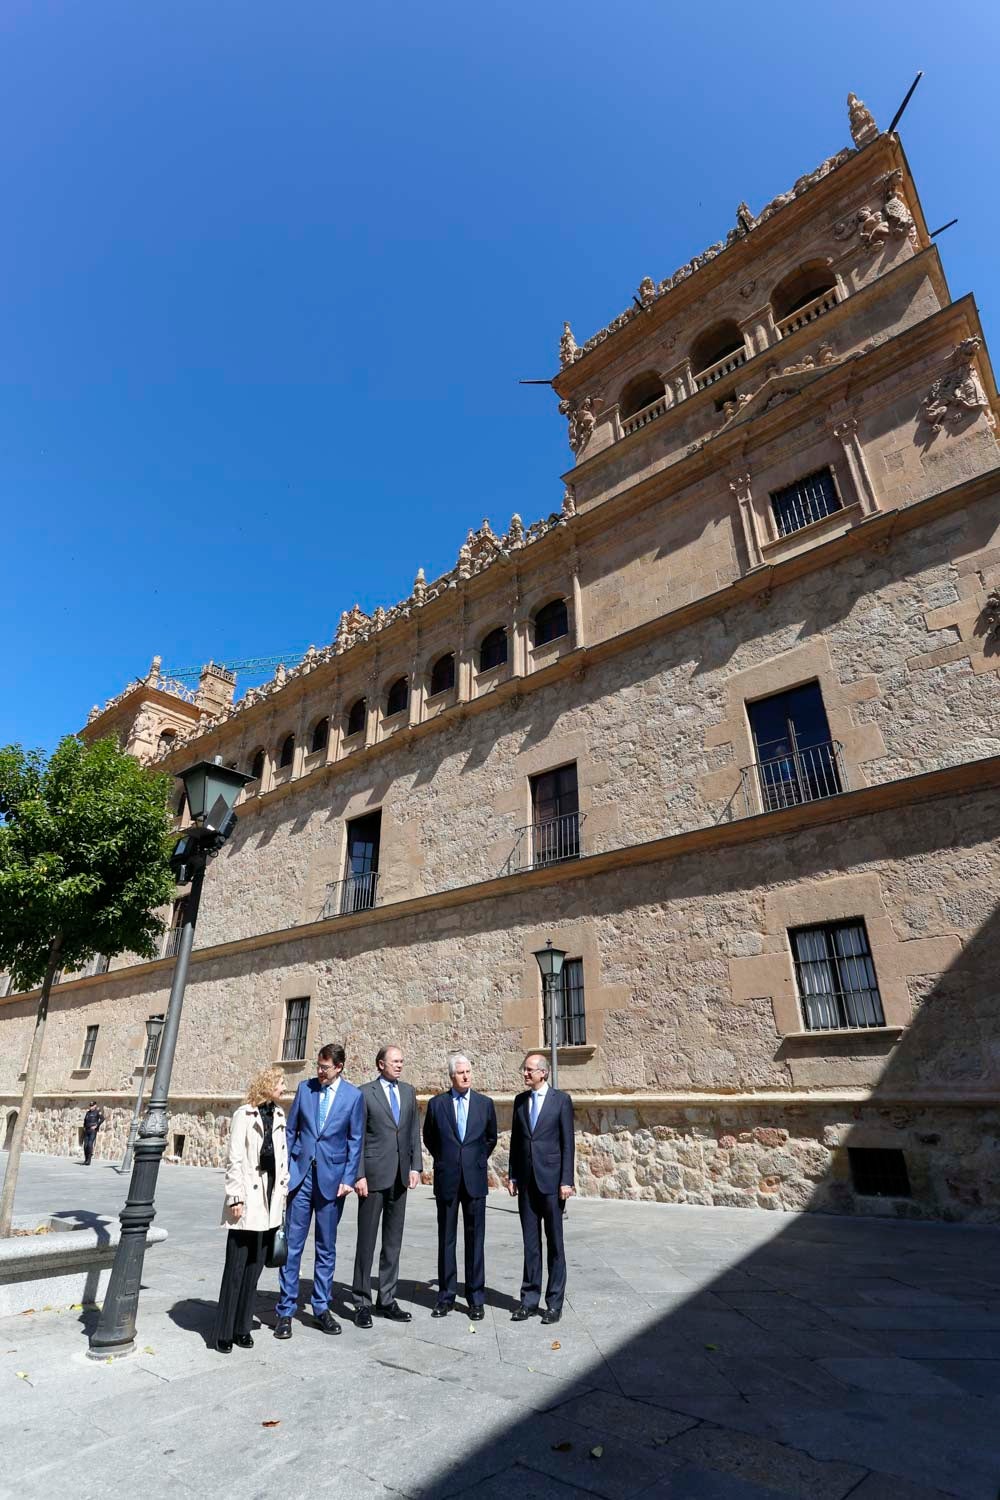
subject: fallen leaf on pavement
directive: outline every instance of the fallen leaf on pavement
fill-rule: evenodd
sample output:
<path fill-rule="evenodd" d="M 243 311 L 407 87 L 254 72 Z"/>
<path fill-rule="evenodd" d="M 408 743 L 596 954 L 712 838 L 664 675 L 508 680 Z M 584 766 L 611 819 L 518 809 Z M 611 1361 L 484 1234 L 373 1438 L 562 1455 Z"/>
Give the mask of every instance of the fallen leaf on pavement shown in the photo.
<path fill-rule="evenodd" d="M 35 1308 L 30 1308 L 22 1311 L 21 1316 L 26 1316 L 31 1315 L 35 1313 Z"/>
<path fill-rule="evenodd" d="M 561 1343 L 558 1341 L 553 1341 L 550 1347 L 554 1350 L 559 1350 L 561 1347 Z"/>
<path fill-rule="evenodd" d="M 27 1372 L 21 1371 L 16 1371 L 15 1376 L 31 1386 L 32 1383 L 29 1379 Z"/>
<path fill-rule="evenodd" d="M 568 1441 L 562 1441 L 552 1446 L 552 1451 L 561 1452 L 569 1452 L 572 1448 L 572 1443 Z"/>
<path fill-rule="evenodd" d="M 274 1428 L 280 1425 L 280 1419 L 263 1420 L 261 1424 L 263 1428 Z"/>
<path fill-rule="evenodd" d="M 151 1346 L 143 1346 L 143 1352 L 149 1355 L 156 1355 L 156 1350 Z"/>
<path fill-rule="evenodd" d="M 475 1324 L 470 1322 L 469 1327 L 469 1332 L 475 1335 L 478 1331 Z"/>
<path fill-rule="evenodd" d="M 597 1445 L 590 1450 L 590 1458 L 599 1459 L 603 1456 L 604 1449 L 602 1445 Z"/>
<path fill-rule="evenodd" d="M 718 1350 L 718 1346 L 714 1344 L 707 1344 L 704 1346 L 706 1350 L 714 1352 Z"/>

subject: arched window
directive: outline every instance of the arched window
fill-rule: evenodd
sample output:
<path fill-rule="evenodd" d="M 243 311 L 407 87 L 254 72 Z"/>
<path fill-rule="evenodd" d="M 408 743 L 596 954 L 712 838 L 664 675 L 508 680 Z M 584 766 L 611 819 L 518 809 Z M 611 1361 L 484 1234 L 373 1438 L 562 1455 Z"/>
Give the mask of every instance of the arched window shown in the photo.
<path fill-rule="evenodd" d="M 628 383 L 619 398 L 619 413 L 621 420 L 625 421 L 657 400 L 665 394 L 664 380 L 654 371 L 648 371 L 639 375 Z"/>
<path fill-rule="evenodd" d="M 259 782 L 263 779 L 266 759 L 264 748 L 258 748 L 253 755 L 250 764 L 250 775 Z"/>
<path fill-rule="evenodd" d="M 158 739 L 158 748 L 161 753 L 165 753 L 173 748 L 173 744 L 176 737 L 176 730 L 168 727 L 161 730 Z"/>
<path fill-rule="evenodd" d="M 540 646 L 568 634 L 568 613 L 565 599 L 559 598 L 550 601 L 541 607 L 534 616 L 534 646 Z"/>
<path fill-rule="evenodd" d="M 313 727 L 310 744 L 310 753 L 316 753 L 327 749 L 329 735 L 329 721 L 328 717 L 321 717 Z"/>
<path fill-rule="evenodd" d="M 362 697 L 355 701 L 348 712 L 346 730 L 346 735 L 349 737 L 364 732 L 367 707 L 366 699 Z"/>
<path fill-rule="evenodd" d="M 830 268 L 822 261 L 797 268 L 774 288 L 770 298 L 773 317 L 780 326 L 791 319 L 791 327 L 779 327 L 779 331 L 786 335 L 833 307 L 838 299 L 836 279 Z"/>
<path fill-rule="evenodd" d="M 485 672 L 506 663 L 508 659 L 508 638 L 506 628 L 498 627 L 486 635 L 480 644 L 479 657 L 479 671 Z"/>
<path fill-rule="evenodd" d="M 294 735 L 289 734 L 283 741 L 281 747 L 279 755 L 279 768 L 291 767 L 294 755 L 295 743 Z"/>
<path fill-rule="evenodd" d="M 731 319 L 716 325 L 696 340 L 691 350 L 691 365 L 699 389 L 729 374 L 746 359 L 745 340 L 737 324 Z"/>
<path fill-rule="evenodd" d="M 438 694 L 453 689 L 455 682 L 455 660 L 454 653 L 449 652 L 437 659 L 433 665 L 430 680 L 429 696 L 433 697 Z"/>
<path fill-rule="evenodd" d="M 408 706 L 409 698 L 408 678 L 403 676 L 394 681 L 389 688 L 386 701 L 386 716 L 391 717 L 405 711 Z"/>

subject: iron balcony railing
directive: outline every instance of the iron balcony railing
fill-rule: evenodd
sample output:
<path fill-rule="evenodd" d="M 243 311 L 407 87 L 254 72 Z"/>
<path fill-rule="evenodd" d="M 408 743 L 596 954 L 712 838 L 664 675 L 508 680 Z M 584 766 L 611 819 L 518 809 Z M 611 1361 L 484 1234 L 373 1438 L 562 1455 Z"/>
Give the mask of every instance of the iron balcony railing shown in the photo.
<path fill-rule="evenodd" d="M 376 905 L 379 874 L 377 870 L 351 875 L 342 880 L 328 884 L 326 898 L 320 920 L 370 909 Z"/>
<path fill-rule="evenodd" d="M 182 929 L 181 927 L 173 927 L 166 932 L 162 958 L 168 958 L 176 955 L 179 946 Z"/>
<path fill-rule="evenodd" d="M 553 819 L 537 822 L 515 830 L 515 844 L 505 868 L 506 873 L 543 866 L 580 857 L 581 851 L 580 829 L 586 815 L 574 812 Z"/>
<path fill-rule="evenodd" d="M 788 753 L 755 763 L 741 769 L 742 792 L 746 817 L 836 795 L 849 789 L 841 744 L 835 740 L 808 747 L 795 746 Z"/>

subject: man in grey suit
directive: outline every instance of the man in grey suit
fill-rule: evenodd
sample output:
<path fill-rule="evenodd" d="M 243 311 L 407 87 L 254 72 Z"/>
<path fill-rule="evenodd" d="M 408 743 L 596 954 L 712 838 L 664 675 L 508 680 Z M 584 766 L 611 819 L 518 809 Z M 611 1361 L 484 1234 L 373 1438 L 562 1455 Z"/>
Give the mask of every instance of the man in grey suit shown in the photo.
<path fill-rule="evenodd" d="M 365 1110 L 365 1133 L 362 1172 L 354 1187 L 359 1200 L 356 1252 L 353 1283 L 357 1327 L 372 1328 L 371 1267 L 381 1218 L 382 1236 L 375 1312 L 391 1321 L 410 1322 L 411 1314 L 398 1306 L 396 1295 L 407 1192 L 419 1185 L 422 1166 L 419 1114 L 414 1086 L 401 1081 L 404 1054 L 397 1045 L 381 1047 L 375 1059 L 379 1077 L 361 1087 Z"/>

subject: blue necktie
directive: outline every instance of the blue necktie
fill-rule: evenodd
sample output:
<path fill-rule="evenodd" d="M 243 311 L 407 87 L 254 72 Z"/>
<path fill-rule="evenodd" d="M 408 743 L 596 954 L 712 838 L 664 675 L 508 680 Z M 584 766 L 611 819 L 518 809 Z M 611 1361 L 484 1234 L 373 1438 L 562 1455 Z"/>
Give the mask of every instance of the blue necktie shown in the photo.
<path fill-rule="evenodd" d="M 464 1141 L 466 1131 L 467 1109 L 467 1095 L 459 1095 L 457 1102 L 457 1129 L 460 1141 Z"/>
<path fill-rule="evenodd" d="M 329 1086 L 323 1086 L 320 1091 L 319 1110 L 319 1130 L 322 1131 L 325 1125 L 330 1105 L 330 1091 Z"/>
<path fill-rule="evenodd" d="M 533 1134 L 536 1125 L 540 1104 L 539 1095 L 538 1091 L 533 1091 L 530 1103 L 530 1129 Z"/>
<path fill-rule="evenodd" d="M 394 1081 L 390 1081 L 388 1085 L 389 1089 L 389 1096 L 390 1104 L 395 1122 L 398 1126 L 400 1117 L 400 1108 L 397 1090 L 397 1086 Z"/>

